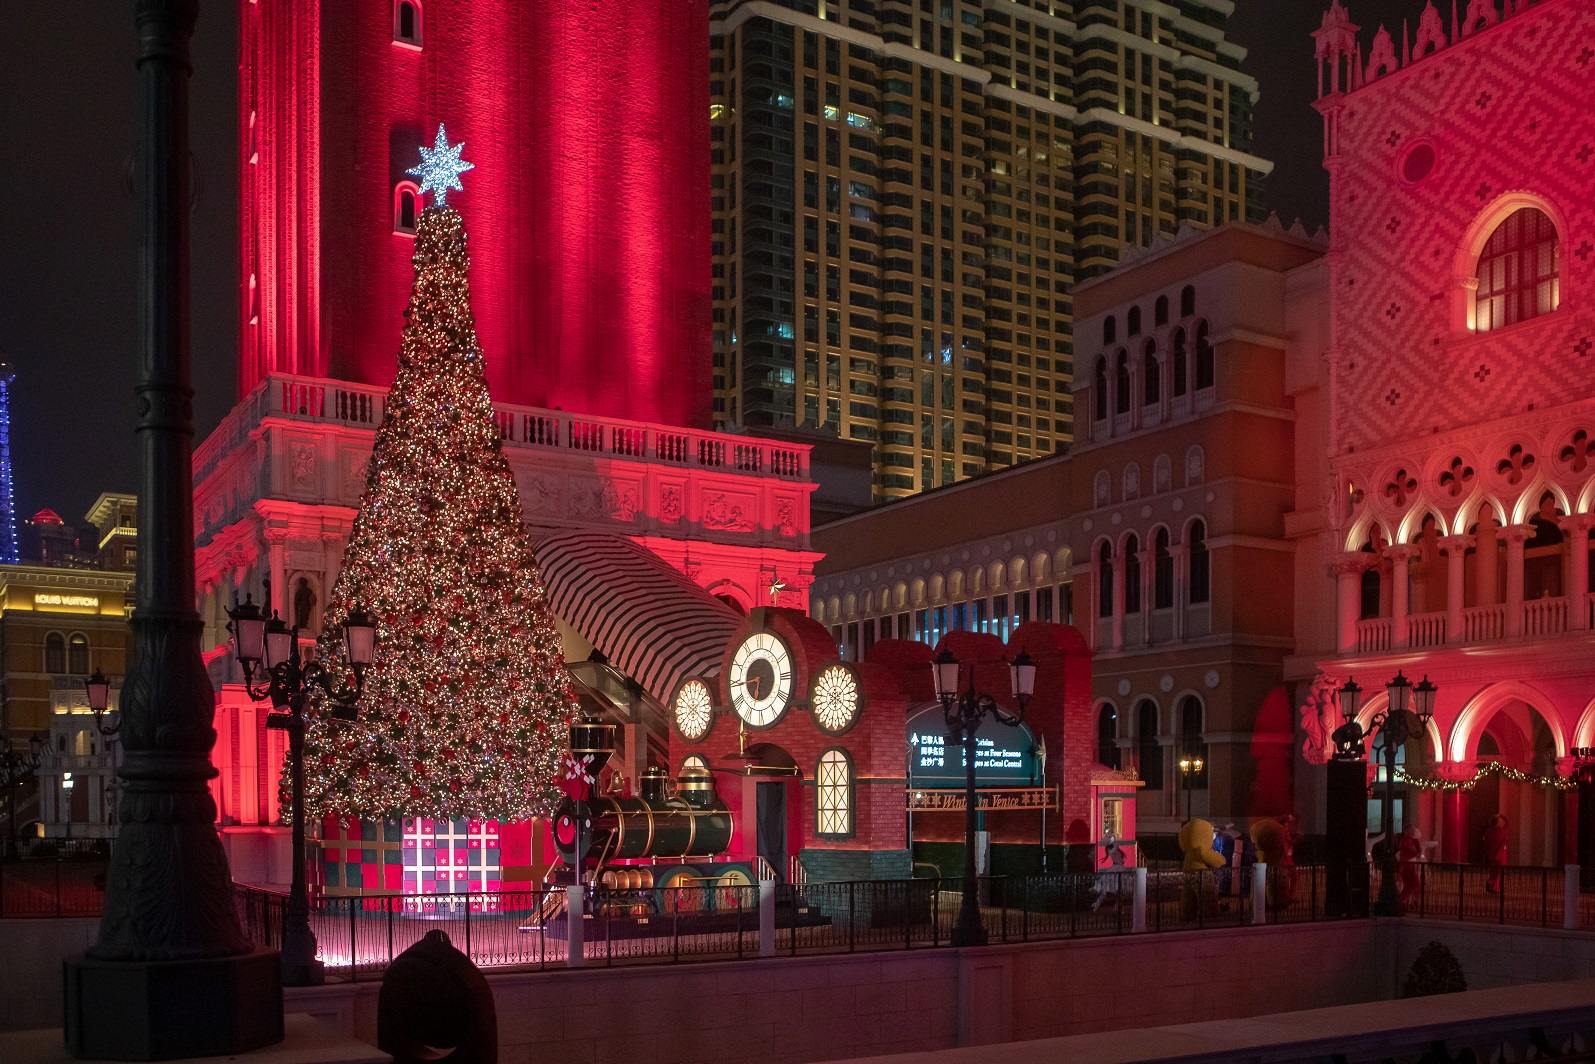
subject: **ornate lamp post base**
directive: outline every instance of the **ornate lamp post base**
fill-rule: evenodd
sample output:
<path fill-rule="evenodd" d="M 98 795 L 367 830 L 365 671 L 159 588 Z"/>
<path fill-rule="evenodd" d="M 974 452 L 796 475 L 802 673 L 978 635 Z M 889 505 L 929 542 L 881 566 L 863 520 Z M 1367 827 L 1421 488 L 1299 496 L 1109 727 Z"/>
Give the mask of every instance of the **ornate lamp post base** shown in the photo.
<path fill-rule="evenodd" d="M 952 946 L 983 946 L 988 944 L 989 938 L 987 931 L 982 927 L 967 928 L 956 925 L 952 930 L 949 940 Z"/>
<path fill-rule="evenodd" d="M 283 1004 L 277 952 L 258 950 L 239 956 L 172 961 L 127 962 L 78 958 L 65 964 L 66 1049 L 77 1058 L 95 1060 L 161 1060 L 235 1054 L 274 1044 L 283 1038 Z"/>

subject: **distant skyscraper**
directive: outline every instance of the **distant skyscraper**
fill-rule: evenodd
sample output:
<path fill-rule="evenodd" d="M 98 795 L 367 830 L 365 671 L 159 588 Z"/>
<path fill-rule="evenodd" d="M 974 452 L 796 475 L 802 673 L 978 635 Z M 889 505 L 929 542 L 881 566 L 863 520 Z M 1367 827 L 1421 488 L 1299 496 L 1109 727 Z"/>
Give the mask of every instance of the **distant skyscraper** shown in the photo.
<path fill-rule="evenodd" d="M 720 0 L 711 4 L 711 101 L 714 205 L 715 419 L 759 426 L 786 419 L 833 426 L 843 437 L 876 441 L 875 496 L 898 497 L 1054 451 L 1073 438 L 1071 284 L 1109 269 L 1121 252 L 1178 230 L 1262 217 L 1260 187 L 1272 165 L 1249 152 L 1257 82 L 1239 69 L 1245 50 L 1225 39 L 1228 0 L 1136 4 L 1105 0 Z"/>
<path fill-rule="evenodd" d="M 10 422 L 9 415 L 10 391 L 16 375 L 8 364 L 0 361 L 0 564 L 17 564 L 19 559 L 9 441 Z"/>

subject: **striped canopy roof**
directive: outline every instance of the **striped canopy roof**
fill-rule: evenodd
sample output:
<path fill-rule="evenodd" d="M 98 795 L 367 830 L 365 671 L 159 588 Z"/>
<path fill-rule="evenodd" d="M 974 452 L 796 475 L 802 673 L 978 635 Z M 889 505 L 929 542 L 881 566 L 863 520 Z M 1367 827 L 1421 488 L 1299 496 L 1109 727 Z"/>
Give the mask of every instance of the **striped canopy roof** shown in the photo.
<path fill-rule="evenodd" d="M 719 673 L 722 655 L 743 618 L 649 550 L 621 536 L 591 532 L 569 532 L 550 537 L 536 546 L 536 557 L 552 609 L 605 656 L 613 666 L 633 679 L 661 704 L 667 704 L 677 684 L 687 676 L 711 676 Z"/>

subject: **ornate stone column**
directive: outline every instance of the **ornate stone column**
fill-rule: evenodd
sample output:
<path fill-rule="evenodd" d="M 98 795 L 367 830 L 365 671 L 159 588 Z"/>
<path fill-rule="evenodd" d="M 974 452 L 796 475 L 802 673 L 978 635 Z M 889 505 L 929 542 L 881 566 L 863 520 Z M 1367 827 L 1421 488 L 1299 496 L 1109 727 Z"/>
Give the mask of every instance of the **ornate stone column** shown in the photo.
<path fill-rule="evenodd" d="M 215 828 L 216 809 L 210 792 L 213 698 L 200 650 L 201 621 L 195 607 L 192 463 L 193 444 L 189 286 L 190 154 L 188 136 L 189 44 L 197 17 L 198 0 L 137 0 L 135 22 L 142 46 L 137 64 L 143 91 L 144 125 L 137 174 L 142 210 L 140 352 L 136 436 L 140 473 L 140 527 L 132 658 L 121 696 L 122 796 L 98 939 L 83 958 L 68 961 L 64 968 L 65 1040 L 68 1051 L 79 1058 L 145 1060 L 235 1054 L 282 1040 L 283 1016 L 277 954 L 253 950 L 235 910 L 229 867 Z"/>
<path fill-rule="evenodd" d="M 1337 622 L 1336 645 L 1339 653 L 1344 654 L 1355 652 L 1358 645 L 1357 626 L 1361 613 L 1361 576 L 1375 557 L 1365 551 L 1342 553 L 1331 566 L 1337 582 Z"/>
<path fill-rule="evenodd" d="M 1505 622 L 1505 634 L 1509 637 L 1522 636 L 1524 629 L 1523 601 L 1524 587 L 1524 544 L 1536 532 L 1531 525 L 1512 525 L 1499 530 L 1500 537 L 1507 543 Z"/>
<path fill-rule="evenodd" d="M 1591 526 L 1595 524 L 1595 514 L 1577 514 L 1558 519 L 1558 523 L 1566 537 L 1569 550 L 1566 593 L 1568 601 L 1568 630 L 1586 630 L 1589 626 L 1589 543 Z"/>
<path fill-rule="evenodd" d="M 1473 537 L 1466 535 L 1454 535 L 1440 538 L 1438 545 L 1447 556 L 1447 618 L 1446 643 L 1459 643 L 1464 641 L 1465 569 L 1465 558 L 1467 550 L 1472 546 Z"/>
<path fill-rule="evenodd" d="M 1385 548 L 1384 554 L 1391 564 L 1391 647 L 1403 648 L 1409 645 L 1409 633 L 1408 629 L 1410 580 L 1409 569 L 1410 560 L 1417 552 L 1418 548 L 1411 545 L 1396 545 Z"/>

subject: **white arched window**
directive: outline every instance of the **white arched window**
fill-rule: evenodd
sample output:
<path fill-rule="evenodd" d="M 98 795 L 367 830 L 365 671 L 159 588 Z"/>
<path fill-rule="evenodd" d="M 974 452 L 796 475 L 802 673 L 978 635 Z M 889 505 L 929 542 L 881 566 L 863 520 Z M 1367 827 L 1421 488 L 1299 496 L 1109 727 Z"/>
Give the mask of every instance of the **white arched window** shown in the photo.
<path fill-rule="evenodd" d="M 818 761 L 816 773 L 816 833 L 821 837 L 844 838 L 853 836 L 854 812 L 854 779 L 852 762 L 846 752 L 837 747 L 823 751 Z"/>
<path fill-rule="evenodd" d="M 1481 332 L 1516 324 L 1556 310 L 1559 304 L 1559 251 L 1557 231 L 1552 221 L 1544 212 L 1532 207 L 1522 207 L 1506 217 L 1488 238 L 1480 254 L 1477 267 L 1476 329 Z"/>

